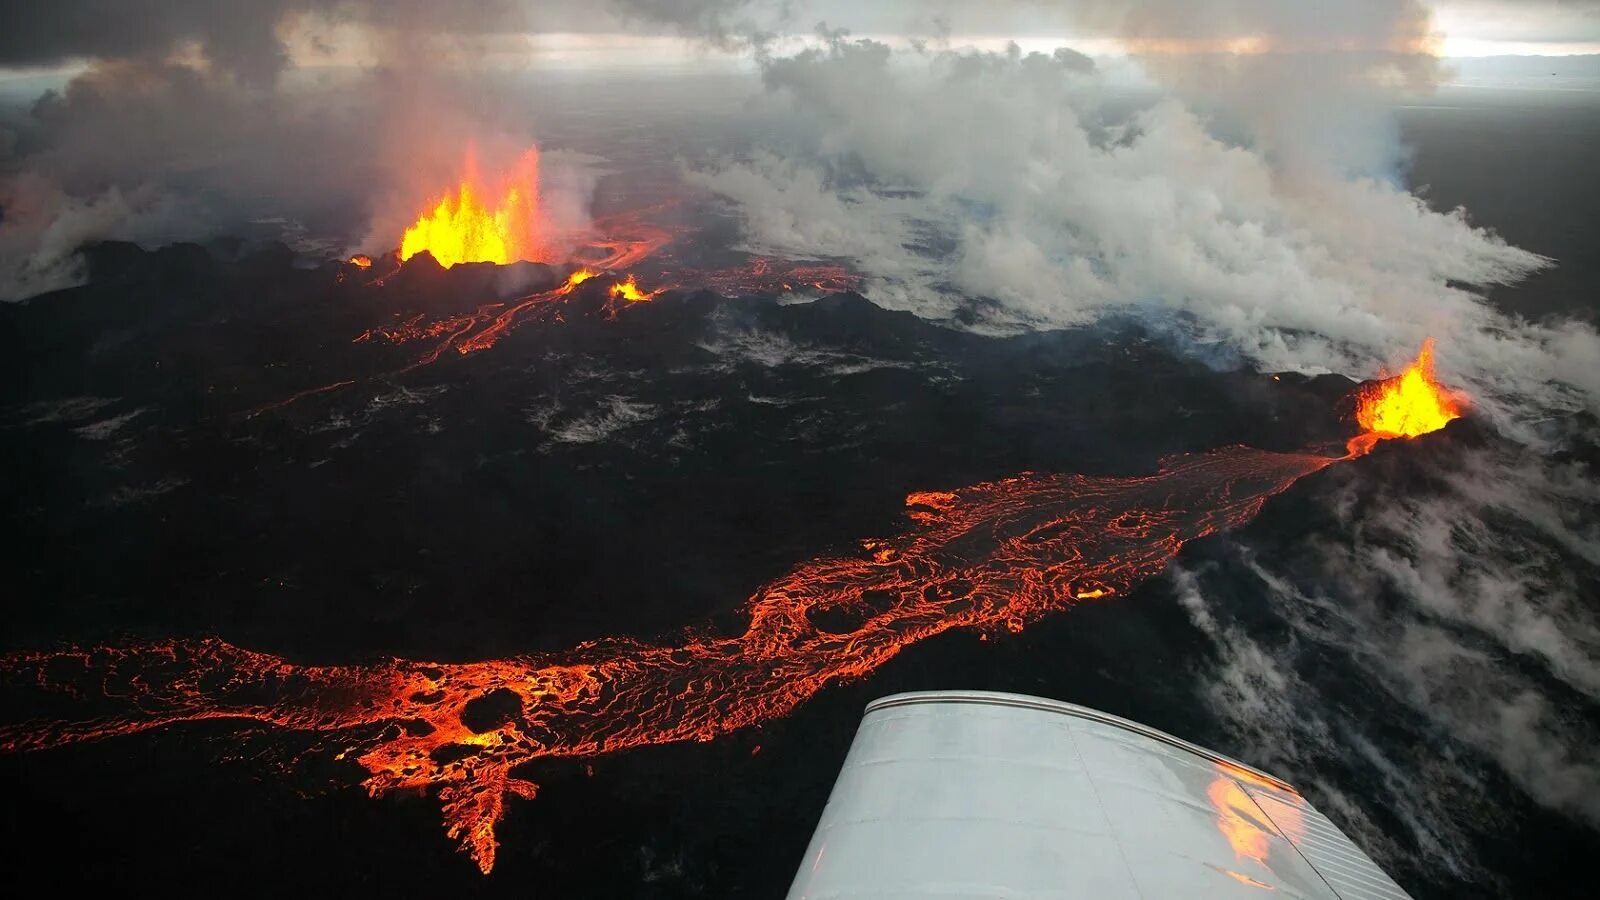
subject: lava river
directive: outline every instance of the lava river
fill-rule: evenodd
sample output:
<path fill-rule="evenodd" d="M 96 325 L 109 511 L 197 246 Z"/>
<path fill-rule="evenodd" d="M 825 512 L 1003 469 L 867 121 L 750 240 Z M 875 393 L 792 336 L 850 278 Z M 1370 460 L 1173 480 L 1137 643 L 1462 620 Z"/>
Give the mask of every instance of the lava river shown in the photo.
<path fill-rule="evenodd" d="M 789 713 L 832 682 L 864 676 L 913 643 L 956 628 L 1019 630 L 1051 612 L 1128 591 L 1162 570 L 1186 542 L 1249 522 L 1267 498 L 1338 459 L 1309 453 L 1279 453 L 1239 446 L 1168 459 L 1157 473 L 1140 477 L 1027 474 L 950 491 L 909 495 L 906 528 L 895 536 L 861 542 L 859 552 L 807 560 L 758 590 L 740 608 L 749 626 L 735 637 L 692 631 L 662 645 L 615 639 L 586 643 L 563 653 L 456 664 L 395 660 L 371 666 L 303 666 L 213 639 L 179 640 L 122 648 L 69 649 L 11 656 L 0 662 L 7 691 L 83 704 L 83 716 L 0 725 L 0 749 L 35 750 L 201 720 L 230 719 L 322 734 L 369 773 L 364 785 L 375 795 L 398 789 L 431 790 L 441 801 L 446 828 L 485 873 L 494 866 L 496 830 L 508 793 L 531 799 L 537 786 L 512 774 L 514 766 L 542 757 L 584 757 L 647 745 L 706 740 Z"/>
<path fill-rule="evenodd" d="M 906 498 L 906 527 L 896 536 L 862 541 L 856 552 L 805 561 L 756 591 L 739 609 L 749 625 L 734 637 L 688 629 L 677 642 L 594 641 L 563 653 L 451 664 L 398 660 L 367 666 L 305 666 L 212 639 L 175 640 L 141 646 L 77 648 L 13 655 L 0 660 L 0 684 L 26 698 L 82 708 L 81 714 L 0 725 L 0 751 L 38 750 L 193 721 L 225 719 L 319 733 L 367 770 L 365 785 L 373 796 L 394 790 L 433 790 L 442 804 L 446 830 L 487 874 L 498 849 L 495 833 L 508 793 L 532 799 L 537 786 L 512 774 L 519 764 L 545 757 L 585 757 L 649 745 L 704 740 L 788 714 L 832 682 L 865 676 L 913 643 L 956 628 L 1020 630 L 1049 613 L 1126 592 L 1163 569 L 1187 542 L 1251 521 L 1268 498 L 1335 462 L 1362 456 L 1380 440 L 1405 439 L 1443 428 L 1466 403 L 1434 378 L 1431 341 L 1406 371 L 1363 388 L 1356 396 L 1356 419 L 1366 430 L 1343 457 L 1232 447 L 1170 458 L 1151 476 L 1119 477 L 1030 473 L 950 491 L 913 493 Z"/>

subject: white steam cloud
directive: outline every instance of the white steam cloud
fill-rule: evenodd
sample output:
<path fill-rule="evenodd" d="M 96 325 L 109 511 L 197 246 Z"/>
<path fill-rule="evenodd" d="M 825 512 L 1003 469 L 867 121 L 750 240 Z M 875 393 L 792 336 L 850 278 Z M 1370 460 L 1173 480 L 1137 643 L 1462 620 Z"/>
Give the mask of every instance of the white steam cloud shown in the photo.
<path fill-rule="evenodd" d="M 744 217 L 749 247 L 775 255 L 848 258 L 871 279 L 868 293 L 880 302 L 936 319 L 970 318 L 972 298 L 983 298 L 982 324 L 995 329 L 1083 325 L 1110 310 L 1189 316 L 1199 340 L 1224 343 L 1266 368 L 1368 374 L 1407 358 L 1426 336 L 1438 337 L 1444 374 L 1468 385 L 1490 414 L 1500 414 L 1532 397 L 1545 409 L 1592 406 L 1600 395 L 1600 339 L 1583 325 L 1532 325 L 1493 311 L 1473 288 L 1512 282 L 1549 263 L 1473 225 L 1463 210 L 1437 212 L 1387 178 L 1348 174 L 1322 158 L 1220 139 L 1192 107 L 1173 98 L 1154 104 L 1124 123 L 1105 125 L 1103 84 L 1072 54 L 948 52 L 902 59 L 881 44 L 830 35 L 824 46 L 766 65 L 767 84 L 810 146 L 695 173 L 694 181 L 731 201 Z M 1369 142 L 1350 141 L 1370 163 Z"/>
<path fill-rule="evenodd" d="M 1077 15 L 1106 17 L 1168 94 L 1130 117 L 1107 112 L 1122 98 L 1076 54 L 895 49 L 827 31 L 811 49 L 763 63 L 770 103 L 784 112 L 797 139 L 778 149 L 690 173 L 742 215 L 748 248 L 769 254 L 849 260 L 869 278 L 866 293 L 880 303 L 962 326 L 1001 330 L 1081 326 L 1128 311 L 1183 328 L 1198 352 L 1221 345 L 1265 368 L 1368 376 L 1410 357 L 1426 336 L 1438 339 L 1442 375 L 1471 393 L 1478 417 L 1498 427 L 1491 449 L 1468 450 L 1435 477 L 1442 488 L 1365 501 L 1337 500 L 1332 533 L 1293 562 L 1243 555 L 1243 571 L 1290 629 L 1287 643 L 1258 639 L 1193 572 L 1177 572 L 1180 598 L 1221 659 L 1203 690 L 1256 758 L 1315 791 L 1332 814 L 1387 863 L 1422 869 L 1426 880 L 1495 882 L 1475 856 L 1477 835 L 1500 815 L 1490 798 L 1506 778 L 1535 803 L 1600 828 L 1600 767 L 1594 763 L 1592 713 L 1600 702 L 1600 625 L 1590 596 L 1600 565 L 1600 502 L 1588 466 L 1549 457 L 1562 444 L 1592 445 L 1594 435 L 1558 434 L 1551 422 L 1600 410 L 1600 335 L 1576 321 L 1529 322 L 1492 307 L 1483 289 L 1513 283 L 1553 262 L 1508 244 L 1458 210 L 1437 210 L 1406 190 L 1391 90 L 1424 88 L 1435 75 L 1426 11 L 1414 3 L 1373 1 L 1334 9 L 1298 3 L 1075 5 Z M 1328 652 L 1360 669 L 1380 709 L 1350 709 L 1333 676 L 1307 668 L 1307 655 Z M 1382 731 L 1405 719 L 1417 724 L 1424 754 L 1407 753 Z"/>

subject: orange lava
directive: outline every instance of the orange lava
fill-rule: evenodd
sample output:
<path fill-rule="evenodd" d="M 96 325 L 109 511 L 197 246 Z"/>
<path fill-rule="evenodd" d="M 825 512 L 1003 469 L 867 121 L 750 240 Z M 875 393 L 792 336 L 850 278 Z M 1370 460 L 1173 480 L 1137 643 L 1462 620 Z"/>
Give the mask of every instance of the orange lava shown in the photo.
<path fill-rule="evenodd" d="M 804 292 L 833 293 L 859 288 L 860 279 L 843 267 L 816 263 L 792 263 L 754 256 L 744 265 L 721 269 L 681 268 L 658 258 L 686 230 L 680 225 L 666 225 L 653 220 L 678 205 L 672 198 L 650 206 L 598 217 L 568 259 L 586 278 L 604 273 L 622 278 L 610 288 L 608 314 L 615 317 L 620 307 L 651 300 L 668 290 L 709 289 L 727 295 Z M 402 262 L 427 249 L 444 267 L 467 261 L 503 263 L 546 258 L 538 228 L 538 157 L 536 148 L 529 151 L 500 188 L 498 206 L 491 210 L 483 205 L 481 184 L 470 151 L 465 174 L 454 196 L 445 195 L 431 211 L 422 212 L 416 225 L 406 231 L 400 252 Z M 511 301 L 484 303 L 471 312 L 428 322 L 422 313 L 359 333 L 351 343 L 436 341 L 426 354 L 388 378 L 437 361 L 448 348 L 465 355 L 489 348 L 517 326 L 528 321 L 560 319 L 556 302 L 570 295 L 582 278 Z M 639 265 L 657 286 L 648 292 L 639 287 Z M 363 270 L 373 265 L 371 258 L 357 255 L 349 261 Z M 383 287 L 388 275 L 368 282 L 370 287 Z"/>
<path fill-rule="evenodd" d="M 368 269 L 372 266 L 373 262 L 370 256 L 363 254 L 357 254 L 350 257 L 348 262 L 360 269 Z"/>
<path fill-rule="evenodd" d="M 1350 440 L 1348 449 L 1353 456 L 1365 455 L 1380 440 L 1412 437 L 1436 431 L 1460 416 L 1465 404 L 1465 399 L 1439 383 L 1435 378 L 1433 358 L 1434 342 L 1431 338 L 1424 341 L 1416 360 L 1397 376 L 1386 378 L 1362 390 L 1356 398 L 1356 420 L 1366 432 Z"/>
<path fill-rule="evenodd" d="M 487 349 L 526 319 L 548 317 L 554 314 L 557 302 L 568 296 L 580 285 L 598 275 L 585 267 L 571 273 L 561 284 L 550 290 L 533 293 L 509 302 L 483 304 L 473 312 L 427 323 L 423 322 L 424 314 L 418 314 L 391 326 L 369 329 L 356 337 L 351 343 L 385 342 L 399 344 L 423 340 L 438 340 L 437 344 L 414 363 L 390 376 L 435 362 L 448 348 L 464 355 Z"/>
<path fill-rule="evenodd" d="M 445 194 L 420 213 L 416 222 L 403 234 L 400 255 L 404 261 L 426 250 L 445 268 L 466 262 L 487 262 L 503 264 L 519 261 L 537 261 L 544 256 L 539 218 L 539 155 L 536 147 L 526 151 L 492 189 L 481 180 L 474 156 L 469 152 L 463 176 L 453 192 Z"/>
<path fill-rule="evenodd" d="M 22 654 L 0 659 L 0 683 L 31 698 L 83 709 L 76 718 L 39 719 L 0 726 L 0 750 L 36 750 L 194 721 L 228 719 L 326 735 L 321 744 L 364 767 L 369 793 L 426 789 L 439 798 L 447 831 L 486 873 L 493 867 L 506 795 L 532 798 L 537 787 L 512 771 L 532 759 L 584 757 L 670 742 L 704 741 L 787 714 L 832 683 L 865 676 L 914 643 L 954 629 L 1015 630 L 1090 598 L 1124 593 L 1163 569 L 1186 542 L 1250 521 L 1269 497 L 1337 460 L 1322 455 L 1271 452 L 1240 446 L 1168 459 L 1156 474 L 1138 477 L 1027 474 L 949 491 L 911 494 L 901 533 L 860 543 L 860 551 L 808 560 L 756 590 L 740 608 L 748 626 L 735 636 L 694 630 L 661 645 L 617 638 L 586 643 L 565 652 L 461 664 L 396 660 L 360 666 L 305 666 L 210 639 Z M 1242 856 L 1262 853 L 1242 825 L 1235 846 Z"/>
<path fill-rule="evenodd" d="M 574 261 L 590 268 L 601 271 L 621 271 L 630 269 L 651 258 L 678 238 L 678 234 L 673 230 L 651 221 L 650 217 L 670 207 L 670 202 L 659 205 L 606 216 L 592 222 L 592 234 L 574 255 Z"/>
<path fill-rule="evenodd" d="M 611 299 L 632 303 L 651 301 L 661 290 L 646 292 L 639 287 L 635 276 L 629 275 L 624 281 L 614 284 L 609 291 Z"/>
<path fill-rule="evenodd" d="M 471 312 L 427 322 L 424 314 L 416 314 L 391 325 L 371 328 L 354 337 L 352 343 L 383 342 L 397 344 L 425 341 L 436 341 L 428 352 L 400 372 L 386 373 L 390 376 L 436 362 L 450 348 L 463 355 L 489 349 L 513 329 L 529 321 L 559 320 L 559 303 L 580 284 L 605 270 L 599 265 L 586 265 L 557 287 L 506 302 L 486 303 Z M 859 285 L 858 278 L 840 267 L 778 263 L 757 256 L 746 266 L 712 271 L 680 270 L 666 273 L 661 277 L 673 279 L 648 292 L 639 287 L 637 274 L 629 273 L 608 290 L 610 300 L 623 306 L 651 300 L 670 289 L 709 288 L 731 294 L 777 293 L 806 289 L 829 293 L 853 289 Z M 606 262 L 628 261 L 637 262 L 659 248 L 651 240 L 593 240 L 588 246 L 607 248 Z M 608 310 L 615 316 L 616 305 Z"/>

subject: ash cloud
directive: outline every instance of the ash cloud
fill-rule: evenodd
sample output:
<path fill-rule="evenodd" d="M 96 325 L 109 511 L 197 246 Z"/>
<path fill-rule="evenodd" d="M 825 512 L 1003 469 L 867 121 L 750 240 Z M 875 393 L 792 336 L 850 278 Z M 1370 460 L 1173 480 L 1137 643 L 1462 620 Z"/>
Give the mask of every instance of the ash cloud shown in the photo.
<path fill-rule="evenodd" d="M 379 168 L 363 131 L 377 127 L 371 115 L 347 110 L 332 96 L 281 94 L 210 77 L 182 65 L 117 60 L 97 64 L 60 91 L 44 94 L 17 126 L 16 151 L 0 163 L 0 297 L 17 298 L 76 283 L 77 245 L 93 239 L 126 239 L 148 244 L 209 238 L 265 217 L 348 225 L 359 191 L 378 183 Z"/>

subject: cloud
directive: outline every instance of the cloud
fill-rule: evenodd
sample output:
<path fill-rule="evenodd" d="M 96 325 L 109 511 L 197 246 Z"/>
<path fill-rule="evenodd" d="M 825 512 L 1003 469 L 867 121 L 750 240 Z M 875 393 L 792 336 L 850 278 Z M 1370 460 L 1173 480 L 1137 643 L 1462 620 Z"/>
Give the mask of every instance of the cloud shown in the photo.
<path fill-rule="evenodd" d="M 1485 415 L 1508 419 L 1529 397 L 1543 409 L 1595 406 L 1600 390 L 1600 340 L 1586 325 L 1526 323 L 1494 312 L 1475 288 L 1514 282 L 1549 262 L 1474 226 L 1463 210 L 1435 211 L 1389 178 L 1349 175 L 1338 166 L 1294 165 L 1251 140 L 1226 140 L 1188 104 L 1168 98 L 1120 122 L 1103 113 L 1104 90 L 1095 76 L 1047 54 L 956 52 L 904 56 L 874 42 L 829 35 L 821 46 L 767 64 L 770 102 L 803 138 L 778 153 L 701 171 L 695 181 L 728 199 L 743 218 L 748 244 L 771 254 L 849 259 L 868 276 L 871 297 L 937 319 L 962 320 L 974 297 L 990 299 L 983 325 L 1005 328 L 1074 326 L 1129 309 L 1188 319 L 1198 341 L 1224 343 L 1265 368 L 1369 375 L 1406 359 L 1427 335 L 1439 338 L 1445 375 L 1469 385 Z"/>
<path fill-rule="evenodd" d="M 379 40 L 449 39 L 565 31 L 630 31 L 684 35 L 725 42 L 760 30 L 746 12 L 756 12 L 764 24 L 784 22 L 786 4 L 729 0 L 460 0 L 445 4 L 421 0 L 64 0 L 52 3 L 5 0 L 0 5 L 7 26 L 0 34 L 0 68 L 56 65 L 85 61 L 119 60 L 159 62 L 192 50 L 216 73 L 259 86 L 272 84 L 291 62 L 290 36 L 298 29 L 314 32 L 341 25 L 363 28 Z"/>
<path fill-rule="evenodd" d="M 274 79 L 286 61 L 286 52 L 275 31 L 287 13 L 312 5 L 301 0 L 247 0 L 243 2 L 217 2 L 213 0 L 72 0 L 45 4 L 22 1 L 5 3 L 4 19 L 8 25 L 0 35 L 0 66 L 50 65 L 80 59 L 159 58 L 186 42 L 195 42 L 216 65 L 247 80 L 261 82 Z"/>

